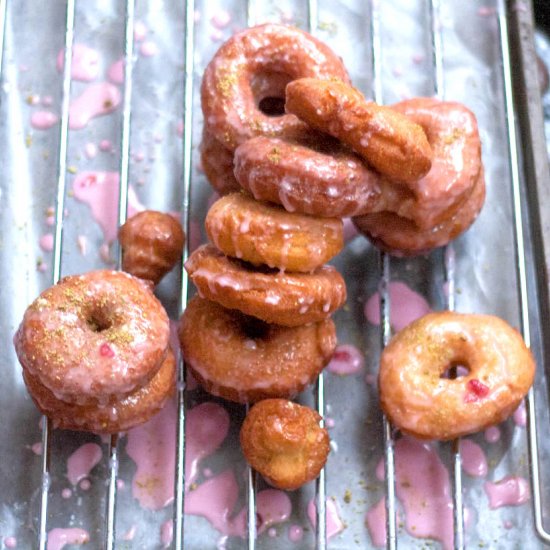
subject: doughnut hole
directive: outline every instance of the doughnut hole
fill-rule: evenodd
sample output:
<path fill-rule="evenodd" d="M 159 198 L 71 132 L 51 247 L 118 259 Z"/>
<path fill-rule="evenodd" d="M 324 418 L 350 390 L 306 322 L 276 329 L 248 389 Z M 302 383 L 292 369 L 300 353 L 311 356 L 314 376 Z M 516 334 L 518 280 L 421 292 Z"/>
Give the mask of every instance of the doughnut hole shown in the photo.
<path fill-rule="evenodd" d="M 292 80 L 292 76 L 279 72 L 264 71 L 252 76 L 250 83 L 255 103 L 259 110 L 268 117 L 279 117 L 285 115 L 285 111 L 284 107 L 286 99 L 285 94 L 286 85 Z"/>
<path fill-rule="evenodd" d="M 453 379 L 460 378 L 466 376 L 470 373 L 470 368 L 466 361 L 460 360 L 453 360 L 448 366 L 441 374 L 440 377 L 442 379 Z"/>
<path fill-rule="evenodd" d="M 86 324 L 92 332 L 97 333 L 103 332 L 113 327 L 114 323 L 113 314 L 113 310 L 106 307 L 100 304 L 93 304 L 91 308 L 86 312 L 85 319 Z"/>

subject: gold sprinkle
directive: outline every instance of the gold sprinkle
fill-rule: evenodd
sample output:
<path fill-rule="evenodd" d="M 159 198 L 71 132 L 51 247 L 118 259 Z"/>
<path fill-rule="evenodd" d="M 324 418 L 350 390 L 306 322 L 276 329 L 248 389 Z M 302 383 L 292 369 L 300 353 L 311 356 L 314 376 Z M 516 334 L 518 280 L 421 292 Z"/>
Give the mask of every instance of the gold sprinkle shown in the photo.
<path fill-rule="evenodd" d="M 25 144 L 27 148 L 30 148 L 32 145 L 32 136 L 29 134 L 27 134 L 25 138 Z"/>
<path fill-rule="evenodd" d="M 281 158 L 280 149 L 277 147 L 273 147 L 271 151 L 267 156 L 269 160 L 275 164 L 278 164 Z"/>
<path fill-rule="evenodd" d="M 228 97 L 231 91 L 235 86 L 237 82 L 236 76 L 233 72 L 222 77 L 218 82 L 217 87 L 218 91 L 222 94 L 223 97 Z"/>
<path fill-rule="evenodd" d="M 351 502 L 352 498 L 352 494 L 350 490 L 348 488 L 345 492 L 344 497 L 344 502 L 349 504 Z"/>
<path fill-rule="evenodd" d="M 72 174 L 76 174 L 78 171 L 77 167 L 73 166 L 75 165 L 71 165 L 67 167 L 67 171 Z"/>

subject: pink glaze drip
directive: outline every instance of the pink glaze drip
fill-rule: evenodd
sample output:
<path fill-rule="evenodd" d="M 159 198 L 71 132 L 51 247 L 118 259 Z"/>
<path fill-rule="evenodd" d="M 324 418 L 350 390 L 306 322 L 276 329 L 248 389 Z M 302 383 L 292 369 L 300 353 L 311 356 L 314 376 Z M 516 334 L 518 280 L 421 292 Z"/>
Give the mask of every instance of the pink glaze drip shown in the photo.
<path fill-rule="evenodd" d="M 484 433 L 485 440 L 490 443 L 495 443 L 499 441 L 501 436 L 501 432 L 499 427 L 495 426 L 490 426 L 492 427 L 487 428 Z"/>
<path fill-rule="evenodd" d="M 365 363 L 363 354 L 355 346 L 348 344 L 344 344 L 337 346 L 327 368 L 332 373 L 340 375 L 347 375 L 356 373 L 364 368 Z"/>
<path fill-rule="evenodd" d="M 132 525 L 128 530 L 123 536 L 123 540 L 127 541 L 131 541 L 134 539 L 137 529 L 136 525 Z"/>
<path fill-rule="evenodd" d="M 55 113 L 48 111 L 35 111 L 31 116 L 30 123 L 33 128 L 39 130 L 45 130 L 50 128 L 57 124 L 59 117 Z"/>
<path fill-rule="evenodd" d="M 140 54 L 145 57 L 151 57 L 157 55 L 159 51 L 157 44 L 152 41 L 148 40 L 142 42 L 139 49 Z"/>
<path fill-rule="evenodd" d="M 173 520 L 169 519 L 162 523 L 160 530 L 161 543 L 163 546 L 163 548 L 167 548 L 171 545 L 173 538 Z"/>
<path fill-rule="evenodd" d="M 289 528 L 288 532 L 288 536 L 289 540 L 296 543 L 296 542 L 300 542 L 303 538 L 303 529 L 301 526 L 297 525 L 291 525 Z"/>
<path fill-rule="evenodd" d="M 368 510 L 365 520 L 373 546 L 380 547 L 386 546 L 386 521 L 385 498 L 382 498 L 378 503 Z"/>
<path fill-rule="evenodd" d="M 449 549 L 453 548 L 453 529 L 452 502 L 450 496 L 450 488 L 449 475 L 436 452 L 430 444 L 405 436 L 398 440 L 395 445 L 396 494 L 403 506 L 405 513 L 405 527 L 409 535 L 420 538 L 432 538 L 442 542 L 444 548 Z M 377 477 L 382 480 L 384 476 L 384 463 L 381 459 L 376 470 Z M 371 515 L 371 525 L 374 533 L 374 520 L 383 514 L 379 511 Z"/>
<path fill-rule="evenodd" d="M 80 447 L 70 455 L 67 461 L 67 476 L 70 482 L 73 486 L 89 475 L 91 471 L 102 459 L 102 449 L 97 443 L 86 443 Z"/>
<path fill-rule="evenodd" d="M 101 82 L 89 86 L 84 90 L 82 94 L 71 101 L 69 117 L 69 127 L 74 130 L 85 128 L 93 118 L 113 112 L 119 105 L 121 101 L 121 95 L 119 89 L 111 83 Z"/>
<path fill-rule="evenodd" d="M 484 488 L 489 500 L 489 508 L 496 509 L 505 506 L 517 506 L 526 503 L 530 498 L 530 493 L 529 484 L 527 480 L 521 477 L 513 476 L 508 476 L 494 483 L 489 481 L 484 482 Z"/>
<path fill-rule="evenodd" d="M 92 215 L 103 231 L 105 243 L 110 243 L 116 240 L 118 224 L 118 206 L 119 178 L 117 172 L 82 172 L 75 177 L 73 184 L 74 197 L 79 201 L 88 204 L 92 211 Z M 140 203 L 133 187 L 130 184 L 128 196 L 128 218 L 140 211 L 144 210 L 144 206 Z"/>
<path fill-rule="evenodd" d="M 332 498 L 327 498 L 326 503 L 326 532 L 327 540 L 339 533 L 344 529 L 344 525 L 339 516 L 336 503 Z M 307 508 L 307 515 L 314 530 L 316 526 L 316 506 L 313 498 L 309 502 Z"/>
<path fill-rule="evenodd" d="M 67 545 L 82 545 L 88 543 L 90 538 L 88 532 L 80 528 L 55 528 L 48 532 L 47 543 L 47 550 L 60 550 Z"/>
<path fill-rule="evenodd" d="M 462 467 L 467 474 L 474 477 L 484 477 L 487 475 L 488 467 L 486 455 L 481 447 L 470 439 L 462 439 L 460 442 L 460 450 L 462 465 Z"/>
<path fill-rule="evenodd" d="M 81 44 L 75 43 L 73 47 L 71 67 L 71 77 L 76 80 L 84 81 L 88 82 L 96 79 L 99 73 L 99 52 Z M 64 62 L 65 50 L 63 49 L 58 52 L 56 67 L 58 71 L 62 73 L 64 66 Z"/>
<path fill-rule="evenodd" d="M 432 311 L 426 299 L 411 289 L 404 282 L 395 281 L 390 283 L 389 291 L 391 303 L 391 313 L 390 322 L 393 328 L 398 331 L 406 326 L 416 319 Z M 380 325 L 380 304 L 379 293 L 375 292 L 367 301 L 365 305 L 364 312 L 366 317 L 369 322 L 375 325 Z"/>
<path fill-rule="evenodd" d="M 261 533 L 273 525 L 286 521 L 290 516 L 292 509 L 292 505 L 288 494 L 282 491 L 274 489 L 266 489 L 258 493 L 256 502 L 257 522 L 258 533 Z"/>
<path fill-rule="evenodd" d="M 108 70 L 107 75 L 108 78 L 112 83 L 120 85 L 124 84 L 124 58 L 120 58 L 111 65 Z"/>
<path fill-rule="evenodd" d="M 54 244 L 54 238 L 53 234 L 49 233 L 48 234 L 44 234 L 39 240 L 39 245 L 41 249 L 45 252 L 50 252 L 53 250 Z"/>
<path fill-rule="evenodd" d="M 17 540 L 16 538 L 12 536 L 7 536 L 9 537 L 4 538 L 3 543 L 5 547 L 9 549 L 13 549 L 17 547 Z"/>
<path fill-rule="evenodd" d="M 513 414 L 513 419 L 517 427 L 525 427 L 527 422 L 527 414 L 524 400 L 521 403 Z"/>

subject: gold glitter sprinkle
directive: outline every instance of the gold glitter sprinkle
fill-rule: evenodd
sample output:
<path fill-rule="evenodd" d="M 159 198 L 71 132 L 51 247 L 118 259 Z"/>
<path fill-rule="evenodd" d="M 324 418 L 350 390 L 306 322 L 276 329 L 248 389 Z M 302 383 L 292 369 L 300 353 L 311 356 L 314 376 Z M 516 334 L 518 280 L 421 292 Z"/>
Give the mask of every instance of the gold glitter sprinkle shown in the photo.
<path fill-rule="evenodd" d="M 221 78 L 218 82 L 217 87 L 218 91 L 222 94 L 223 97 L 228 97 L 231 91 L 235 86 L 237 82 L 236 74 L 230 73 Z"/>
<path fill-rule="evenodd" d="M 278 164 L 281 158 L 280 149 L 277 147 L 273 147 L 271 151 L 267 156 L 269 160 L 275 164 Z"/>
<path fill-rule="evenodd" d="M 73 165 L 67 167 L 67 171 L 72 174 L 76 174 L 78 171 L 77 167 L 76 167 Z"/>

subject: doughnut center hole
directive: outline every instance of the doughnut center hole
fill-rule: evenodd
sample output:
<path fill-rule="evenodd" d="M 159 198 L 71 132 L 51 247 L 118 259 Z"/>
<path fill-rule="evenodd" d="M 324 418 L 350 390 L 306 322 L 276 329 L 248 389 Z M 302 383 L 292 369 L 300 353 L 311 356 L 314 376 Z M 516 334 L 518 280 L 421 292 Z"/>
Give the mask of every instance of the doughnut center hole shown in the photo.
<path fill-rule="evenodd" d="M 87 316 L 86 321 L 88 326 L 92 332 L 99 333 L 109 329 L 112 327 L 112 320 L 107 316 L 105 312 L 99 309 L 93 311 Z"/>
<path fill-rule="evenodd" d="M 460 378 L 466 376 L 470 373 L 470 368 L 463 362 L 459 361 L 451 362 L 444 372 L 440 376 L 440 378 L 445 379 L 455 379 Z"/>
<path fill-rule="evenodd" d="M 262 113 L 269 117 L 277 117 L 281 116 L 285 114 L 285 97 L 265 97 L 259 101 L 258 107 Z"/>
<path fill-rule="evenodd" d="M 269 329 L 269 325 L 261 320 L 246 316 L 243 319 L 242 325 L 243 331 L 246 337 L 251 341 L 260 340 L 266 337 L 268 333 Z"/>
<path fill-rule="evenodd" d="M 252 76 L 250 83 L 255 103 L 258 108 L 265 116 L 272 117 L 279 117 L 285 115 L 285 92 L 286 86 L 293 78 L 285 73 L 274 71 L 264 70 L 258 72 Z"/>

